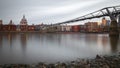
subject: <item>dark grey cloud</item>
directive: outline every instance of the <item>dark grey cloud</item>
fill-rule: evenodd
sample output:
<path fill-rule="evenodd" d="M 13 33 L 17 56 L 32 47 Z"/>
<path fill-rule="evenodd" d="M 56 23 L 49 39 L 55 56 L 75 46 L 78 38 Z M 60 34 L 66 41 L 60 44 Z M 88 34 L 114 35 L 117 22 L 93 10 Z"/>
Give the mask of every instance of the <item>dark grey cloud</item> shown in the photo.
<path fill-rule="evenodd" d="M 28 24 L 33 24 L 31 23 L 39 24 L 43 22 L 44 23 L 53 23 L 60 22 L 75 18 L 86 14 L 97 10 L 107 6 L 119 5 L 120 1 L 118 0 L 0 0 L 0 19 L 1 19 L 5 22 L 3 23 L 8 23 L 11 18 L 14 22 L 14 23 L 19 24 L 20 19 L 21 19 L 23 14 L 25 14 L 27 19 L 28 19 Z"/>

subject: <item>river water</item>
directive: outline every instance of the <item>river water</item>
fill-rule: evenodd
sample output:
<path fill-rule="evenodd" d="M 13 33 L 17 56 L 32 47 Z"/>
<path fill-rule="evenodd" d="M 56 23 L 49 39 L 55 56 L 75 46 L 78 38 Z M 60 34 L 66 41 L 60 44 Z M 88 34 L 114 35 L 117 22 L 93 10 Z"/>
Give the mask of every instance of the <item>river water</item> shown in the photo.
<path fill-rule="evenodd" d="M 102 55 L 108 55 L 116 52 L 120 52 L 120 42 L 119 37 L 109 37 L 109 35 L 107 34 L 94 34 L 88 33 L 90 34 L 80 33 L 54 33 L 56 34 L 51 33 L 47 34 L 33 33 L 0 33 L 0 64 L 12 64 L 19 63 L 17 64 L 24 63 L 29 64 L 41 62 L 52 63 L 59 62 L 57 61 L 63 62 L 67 62 L 75 60 L 79 58 L 94 58 L 97 54 Z"/>

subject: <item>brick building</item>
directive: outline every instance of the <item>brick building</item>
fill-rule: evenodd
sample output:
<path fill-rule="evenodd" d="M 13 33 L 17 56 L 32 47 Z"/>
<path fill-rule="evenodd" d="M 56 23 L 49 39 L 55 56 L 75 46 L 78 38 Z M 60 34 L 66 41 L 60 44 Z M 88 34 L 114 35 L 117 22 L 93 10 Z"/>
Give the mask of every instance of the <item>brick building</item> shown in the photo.
<path fill-rule="evenodd" d="M 98 32 L 98 22 L 87 22 L 86 24 L 85 22 L 86 31 L 89 32 Z"/>
<path fill-rule="evenodd" d="M 28 25 L 27 30 L 28 31 L 34 31 L 35 30 L 35 26 L 33 25 Z"/>
<path fill-rule="evenodd" d="M 12 20 L 10 20 L 9 24 L 6 24 L 2 25 L 1 31 L 16 31 L 16 26 L 17 25 L 13 24 Z"/>

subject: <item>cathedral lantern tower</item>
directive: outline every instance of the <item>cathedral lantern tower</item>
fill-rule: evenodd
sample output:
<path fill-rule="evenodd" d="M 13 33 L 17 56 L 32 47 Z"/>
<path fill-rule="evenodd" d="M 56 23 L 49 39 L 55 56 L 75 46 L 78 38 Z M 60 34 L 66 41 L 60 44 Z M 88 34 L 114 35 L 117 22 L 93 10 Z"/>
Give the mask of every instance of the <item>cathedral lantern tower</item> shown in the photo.
<path fill-rule="evenodd" d="M 12 19 L 11 21 L 10 19 L 9 25 L 13 25 Z"/>

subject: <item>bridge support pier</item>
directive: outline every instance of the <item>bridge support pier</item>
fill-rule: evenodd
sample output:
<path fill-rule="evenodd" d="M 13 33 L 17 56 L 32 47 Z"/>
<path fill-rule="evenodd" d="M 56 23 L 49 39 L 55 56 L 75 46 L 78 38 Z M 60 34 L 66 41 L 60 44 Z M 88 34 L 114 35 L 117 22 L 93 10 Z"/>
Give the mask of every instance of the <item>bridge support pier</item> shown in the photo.
<path fill-rule="evenodd" d="M 119 33 L 118 29 L 117 22 L 116 20 L 112 20 L 110 25 L 110 29 L 109 36 L 118 36 L 119 38 Z"/>

